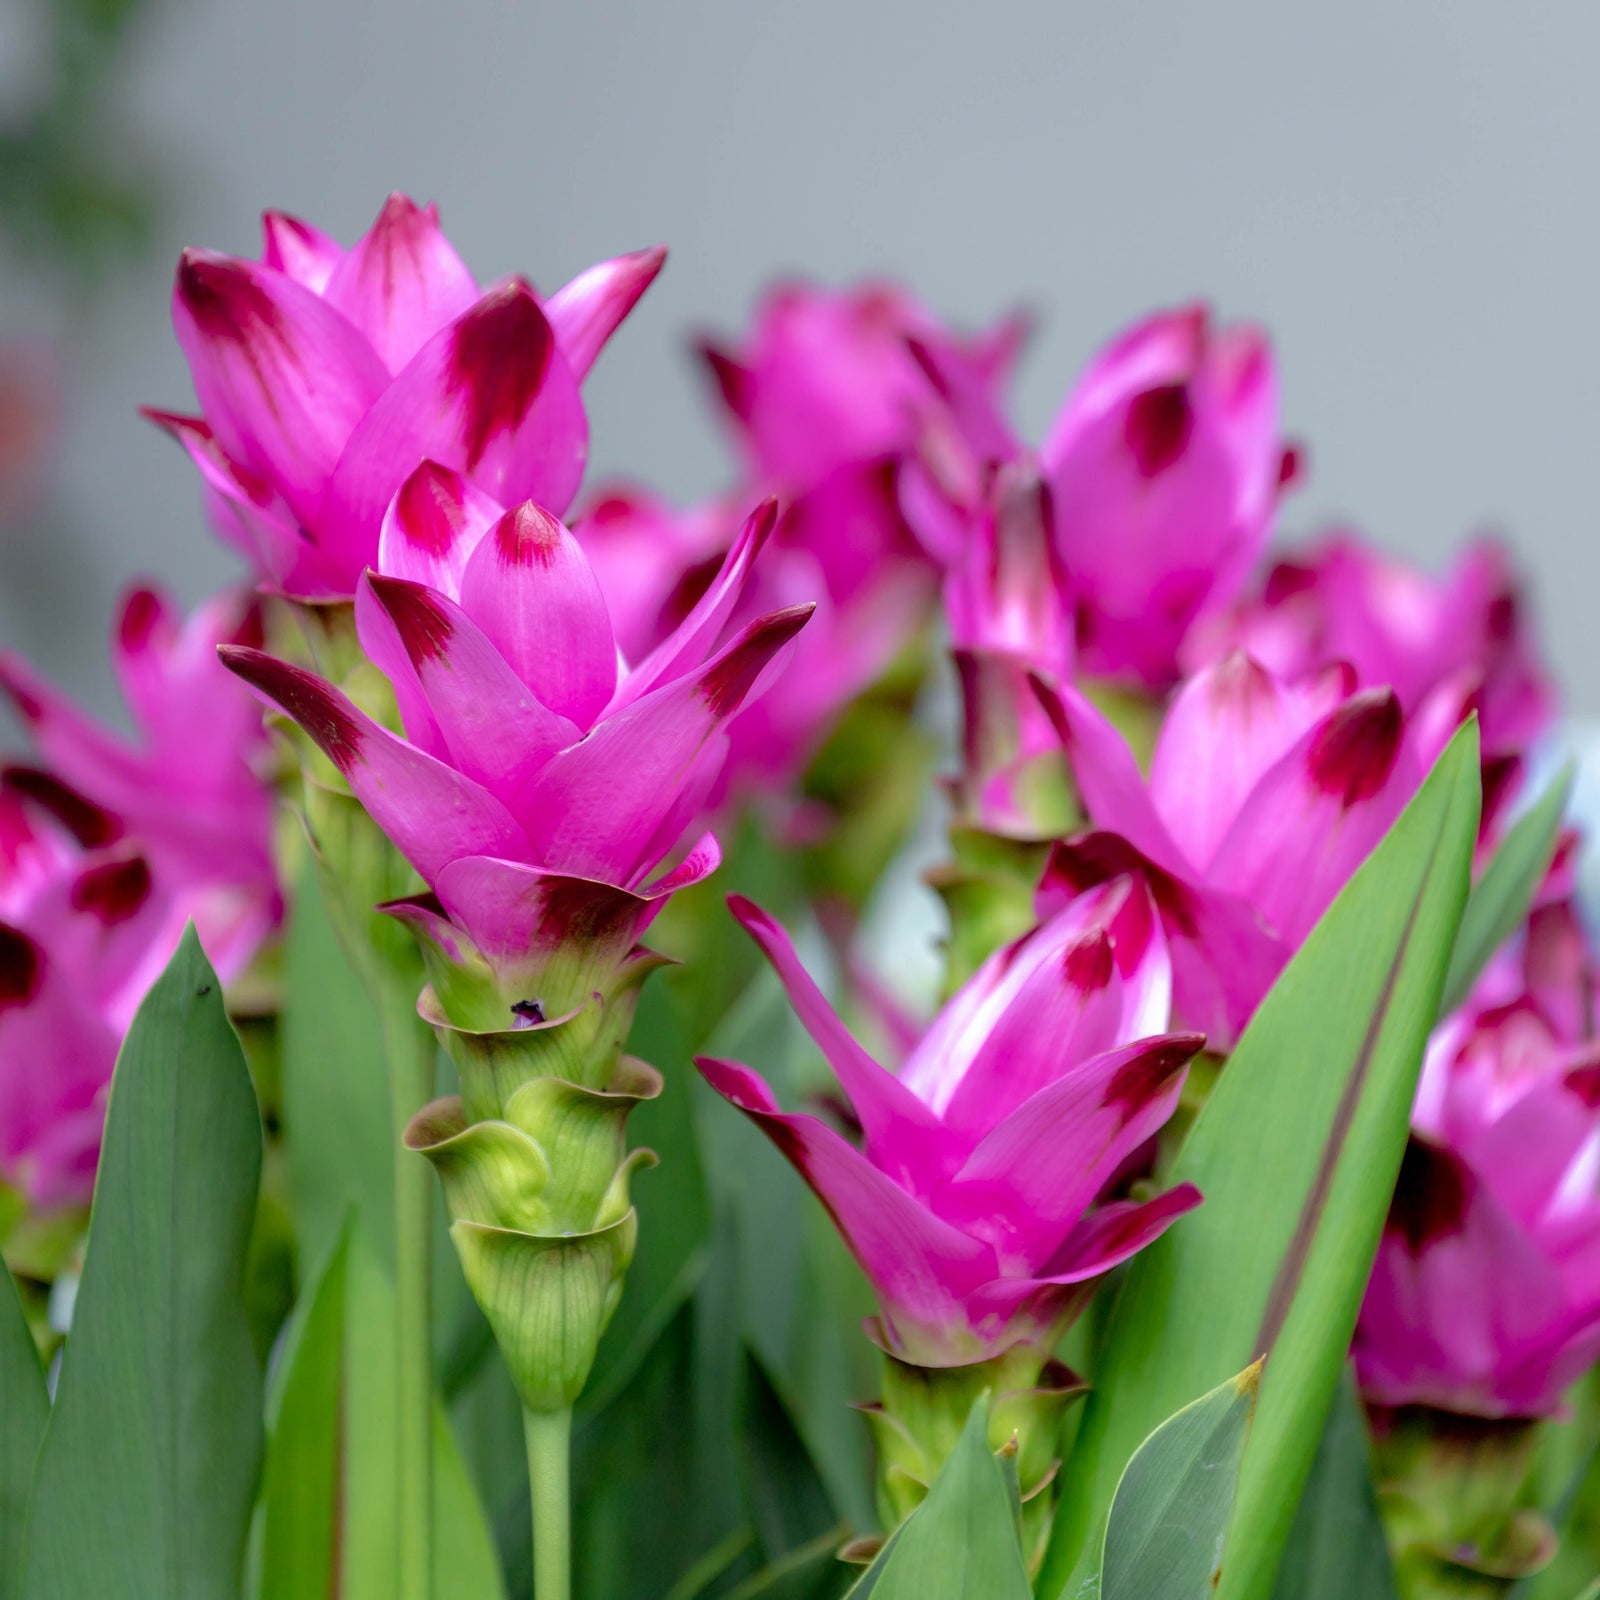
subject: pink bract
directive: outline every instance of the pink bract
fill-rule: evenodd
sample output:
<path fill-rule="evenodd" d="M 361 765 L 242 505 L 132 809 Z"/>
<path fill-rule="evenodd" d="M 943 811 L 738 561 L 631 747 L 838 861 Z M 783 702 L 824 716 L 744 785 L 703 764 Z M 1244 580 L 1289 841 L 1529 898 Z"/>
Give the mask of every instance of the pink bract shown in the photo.
<path fill-rule="evenodd" d="M 1385 1405 L 1424 1404 L 1472 1416 L 1547 1416 L 1559 1410 L 1566 1390 L 1600 1355 L 1600 1059 L 1582 1000 L 1593 991 L 1594 962 L 1574 919 L 1540 914 L 1521 939 L 1521 949 L 1498 957 L 1467 1004 L 1441 1025 L 1430 1042 L 1413 1122 L 1414 1133 L 1364 1303 L 1354 1345 L 1358 1374 L 1369 1401 Z"/>
<path fill-rule="evenodd" d="M 621 665 L 605 597 L 581 546 L 558 519 L 530 501 L 505 512 L 457 471 L 427 461 L 404 482 L 383 522 L 377 571 L 367 573 L 356 597 L 356 619 L 363 650 L 393 685 L 406 737 L 386 730 L 316 674 L 251 649 L 224 650 L 228 665 L 298 722 L 321 748 L 386 833 L 473 937 L 514 899 L 530 918 L 548 898 L 541 886 L 554 876 L 651 896 L 690 881 L 677 873 L 652 888 L 641 888 L 701 815 L 724 760 L 727 722 L 768 684 L 810 607 L 794 606 L 758 617 L 719 645 L 774 518 L 770 504 L 751 514 L 711 583 L 673 631 L 636 663 Z M 497 893 L 455 891 L 468 860 L 487 860 L 502 886 Z M 686 864 L 700 877 L 716 865 L 714 842 L 704 840 Z"/>
<path fill-rule="evenodd" d="M 893 1353 L 922 1366 L 958 1365 L 987 1358 L 1023 1341 L 1048 1346 L 1081 1307 L 1101 1275 L 1151 1241 L 1200 1198 L 1188 1184 L 1141 1202 L 1105 1197 L 1120 1168 L 1171 1116 L 1200 1036 L 1161 1034 L 1169 1008 L 1169 970 L 1161 932 L 1142 887 L 1125 879 L 1084 898 L 1023 939 L 992 956 L 942 1011 L 897 1074 L 881 1066 L 852 1037 L 804 970 L 783 928 L 755 905 L 734 897 L 733 911 L 771 961 L 799 1018 L 829 1061 L 861 1130 L 860 1149 L 817 1117 L 784 1111 L 760 1076 L 738 1063 L 701 1058 L 697 1065 L 713 1087 L 752 1118 L 816 1191 L 879 1293 L 882 1341 Z"/>
<path fill-rule="evenodd" d="M 1140 871 L 1158 905 L 1172 950 L 1175 1019 L 1206 1033 L 1216 1048 L 1230 1048 L 1289 957 L 1398 815 L 1461 718 L 1463 707 L 1433 719 L 1408 719 L 1390 689 L 1355 690 L 1350 670 L 1339 665 L 1301 680 L 1280 679 L 1241 651 L 1193 676 L 1174 697 L 1157 740 L 1147 782 L 1122 736 L 1085 696 L 1069 686 L 1036 685 L 1064 750 L 1091 827 L 1054 846 L 1038 898 L 1040 915 L 1050 914 L 1082 891 L 1127 871 Z"/>
<path fill-rule="evenodd" d="M 1279 437 L 1278 378 L 1269 345 L 1261 331 L 1246 324 L 1216 328 L 1206 307 L 1198 305 L 1151 317 L 1121 335 L 1093 361 L 1070 394 L 1038 454 L 1054 496 L 1056 544 L 1077 609 L 1080 662 L 1087 673 L 1160 691 L 1180 677 L 1179 650 L 1197 618 L 1234 598 L 1266 544 L 1276 501 L 1295 468 Z"/>
<path fill-rule="evenodd" d="M 436 210 L 395 193 L 365 236 L 348 251 L 310 225 L 276 212 L 264 217 L 265 246 L 260 262 L 192 248 L 179 261 L 173 300 L 174 328 L 193 375 L 201 416 L 151 413 L 181 443 L 200 471 L 207 509 L 217 530 L 273 586 L 299 598 L 348 597 L 375 556 L 382 516 L 401 483 L 425 456 L 464 474 L 473 485 L 509 505 L 531 497 L 561 513 L 579 488 L 587 451 L 587 424 L 578 388 L 602 347 L 659 271 L 666 252 L 656 248 L 600 263 L 545 299 L 520 277 L 481 290 L 441 231 Z"/>

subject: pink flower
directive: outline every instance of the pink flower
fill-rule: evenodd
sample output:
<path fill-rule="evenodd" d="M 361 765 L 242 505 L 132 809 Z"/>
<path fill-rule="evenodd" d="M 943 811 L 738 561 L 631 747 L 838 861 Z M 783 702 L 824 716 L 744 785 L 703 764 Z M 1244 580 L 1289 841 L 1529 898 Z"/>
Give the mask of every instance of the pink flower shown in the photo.
<path fill-rule="evenodd" d="M 347 251 L 309 225 L 275 212 L 264 217 L 265 247 L 260 263 L 191 248 L 180 259 L 173 300 L 174 327 L 192 372 L 202 416 L 151 415 L 178 438 L 199 469 L 212 522 L 268 582 L 302 599 L 348 596 L 375 557 L 382 516 L 401 483 L 425 456 L 459 471 L 477 488 L 509 504 L 531 496 L 561 513 L 576 494 L 587 453 L 587 423 L 578 388 L 604 344 L 659 271 L 665 251 L 647 250 L 596 265 L 545 300 L 519 277 L 482 291 L 440 230 L 436 212 L 396 193 L 363 239 Z"/>
<path fill-rule="evenodd" d="M 1151 317 L 1119 337 L 1095 359 L 1069 396 L 1038 454 L 1054 495 L 1056 541 L 1075 606 L 1081 667 L 1091 674 L 1162 691 L 1179 678 L 1179 649 L 1197 618 L 1234 598 L 1265 545 L 1279 492 L 1294 472 L 1294 458 L 1280 442 L 1277 377 L 1269 345 L 1260 330 L 1244 325 L 1215 330 L 1203 304 Z"/>
<path fill-rule="evenodd" d="M 281 919 L 282 903 L 272 850 L 273 794 L 258 769 L 268 750 L 257 706 L 216 662 L 218 645 L 260 644 L 260 609 L 248 593 L 225 592 L 182 619 L 166 596 L 147 588 L 134 588 L 123 603 L 112 643 L 113 663 L 136 729 L 136 739 L 126 740 L 95 722 L 15 654 L 0 651 L 0 685 L 56 776 L 116 820 L 118 834 L 134 841 L 162 891 L 182 908 L 176 931 L 191 916 L 211 961 L 226 982 L 244 969 Z M 152 981 L 176 945 L 151 950 Z"/>
<path fill-rule="evenodd" d="M 964 450 L 1001 459 L 1012 452 L 1009 432 L 998 410 L 998 393 L 1014 362 L 1026 326 L 1014 318 L 982 338 L 966 341 L 949 333 L 929 310 L 897 284 L 871 282 L 838 292 L 798 282 L 776 287 L 761 304 L 745 348 L 735 351 L 709 340 L 701 347 L 752 477 L 775 490 L 804 490 L 821 483 L 842 466 L 905 456 L 932 435 L 960 434 Z"/>
<path fill-rule="evenodd" d="M 191 909 L 159 881 L 120 820 L 39 769 L 7 768 L 0 780 L 0 1175 L 42 1210 L 87 1202 L 92 1191 L 107 1092 L 121 1039 L 140 1000 L 175 948 Z"/>
<path fill-rule="evenodd" d="M 1303 681 L 1282 680 L 1241 652 L 1191 678 L 1175 697 L 1160 731 L 1146 783 L 1129 748 L 1105 717 L 1074 689 L 1038 687 L 1065 751 L 1091 827 L 1055 846 L 1039 893 L 1039 914 L 1049 914 L 1091 886 L 1129 871 L 1141 872 L 1160 911 L 1172 952 L 1175 1016 L 1181 1025 L 1205 1030 L 1214 1047 L 1229 1049 L 1288 958 L 1400 812 L 1459 720 L 1459 714 L 1427 724 L 1406 718 L 1392 690 L 1354 691 L 1350 669 L 1336 666 Z"/>
<path fill-rule="evenodd" d="M 1441 579 L 1386 555 L 1356 534 L 1337 532 L 1299 556 L 1277 563 L 1254 592 L 1197 628 L 1185 649 L 1186 660 L 1196 666 L 1242 646 L 1280 675 L 1298 676 L 1337 659 L 1351 663 L 1362 686 L 1392 686 L 1408 713 L 1422 713 L 1439 696 L 1455 703 L 1470 694 L 1481 721 L 1486 785 L 1486 822 L 1515 788 L 1524 752 L 1550 725 L 1555 697 L 1526 621 L 1522 595 L 1506 551 L 1494 541 L 1482 540 L 1468 547 Z"/>
<path fill-rule="evenodd" d="M 904 477 L 913 456 L 970 477 L 980 459 L 1013 452 L 997 401 L 1021 334 L 1014 322 L 979 340 L 958 340 L 904 290 L 882 283 L 836 292 L 797 284 L 777 289 L 761 304 L 745 348 L 702 347 L 737 439 L 750 491 L 682 514 L 634 491 L 617 489 L 599 499 L 577 528 L 611 592 L 626 593 L 643 641 L 658 639 L 725 551 L 738 525 L 730 510 L 758 493 L 776 493 L 784 509 L 742 616 L 803 601 L 816 603 L 817 615 L 798 646 L 795 668 L 732 726 L 727 786 L 739 795 L 780 790 L 808 763 L 846 705 L 874 683 L 932 618 L 938 594 L 940 528 L 920 525 L 916 511 L 930 496 L 906 496 Z"/>
<path fill-rule="evenodd" d="M 1354 1345 L 1359 1377 L 1369 1400 L 1380 1405 L 1423 1404 L 1472 1416 L 1545 1416 L 1558 1410 L 1565 1390 L 1600 1357 L 1600 1058 L 1580 1007 L 1595 982 L 1592 958 L 1572 922 L 1548 921 L 1525 934 L 1520 958 L 1508 952 L 1493 964 L 1470 1001 L 1436 1029 L 1426 1058 L 1407 1156 L 1361 1314 Z M 1552 967 L 1565 965 L 1567 982 L 1552 984 Z"/>
<path fill-rule="evenodd" d="M 450 468 L 426 461 L 404 482 L 383 522 L 377 572 L 367 572 L 356 595 L 356 622 L 363 650 L 393 685 L 407 737 L 389 732 L 316 675 L 250 648 L 224 649 L 227 664 L 302 726 L 483 954 L 498 948 L 512 961 L 534 938 L 559 941 L 560 907 L 579 915 L 572 881 L 618 893 L 642 915 L 655 899 L 715 868 L 716 843 L 707 836 L 677 871 L 647 887 L 643 882 L 680 844 L 717 778 L 726 748 L 725 724 L 772 678 L 784 647 L 806 622 L 810 608 L 797 606 L 758 618 L 716 648 L 774 518 L 770 504 L 750 516 L 716 576 L 676 628 L 640 661 L 621 666 L 606 600 L 581 547 L 559 520 L 530 501 L 507 512 Z"/>
<path fill-rule="evenodd" d="M 1143 1202 L 1102 1198 L 1124 1162 L 1160 1128 L 1176 1107 L 1188 1061 L 1204 1041 L 1196 1035 L 1154 1035 L 1166 1022 L 1170 986 L 1166 952 L 1144 891 L 1126 878 L 1082 899 L 1025 938 L 994 955 L 944 1009 L 897 1075 L 885 1069 L 856 1043 L 806 973 L 781 927 L 757 907 L 735 896 L 732 909 L 772 962 L 797 1014 L 832 1066 L 861 1128 L 860 1149 L 815 1117 L 784 1112 L 761 1077 L 738 1063 L 704 1059 L 697 1063 L 710 1084 L 755 1121 L 816 1191 L 879 1293 L 884 1348 L 919 1366 L 948 1366 L 984 1359 L 1023 1341 L 1049 1347 L 1106 1271 L 1151 1241 L 1200 1198 L 1188 1184 Z"/>

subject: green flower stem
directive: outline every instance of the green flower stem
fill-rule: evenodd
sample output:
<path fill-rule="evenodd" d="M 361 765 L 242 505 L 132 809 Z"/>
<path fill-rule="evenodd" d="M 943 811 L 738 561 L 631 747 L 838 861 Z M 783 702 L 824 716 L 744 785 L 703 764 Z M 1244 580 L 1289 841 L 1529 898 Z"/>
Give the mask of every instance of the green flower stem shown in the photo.
<path fill-rule="evenodd" d="M 416 1014 L 414 999 L 396 992 L 385 1005 L 384 1030 L 396 1140 L 394 1178 L 396 1266 L 397 1432 L 399 1576 L 399 1600 L 433 1600 L 432 1370 L 431 1309 L 432 1177 L 427 1161 L 402 1147 L 404 1130 L 411 1116 L 431 1098 L 434 1086 L 436 1041 L 432 1031 Z"/>
<path fill-rule="evenodd" d="M 571 1600 L 570 1524 L 570 1451 L 572 1410 L 536 1411 L 524 1406 L 524 1428 L 529 1470 L 533 1530 L 534 1600 Z"/>

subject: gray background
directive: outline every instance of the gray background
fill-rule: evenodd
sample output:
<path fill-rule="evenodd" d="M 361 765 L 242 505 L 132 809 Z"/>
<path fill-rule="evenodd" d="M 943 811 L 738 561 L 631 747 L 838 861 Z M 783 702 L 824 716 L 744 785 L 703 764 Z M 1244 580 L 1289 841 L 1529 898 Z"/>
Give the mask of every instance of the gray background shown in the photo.
<path fill-rule="evenodd" d="M 185 241 L 254 253 L 258 210 L 281 205 L 353 240 L 392 187 L 440 202 L 450 234 L 481 279 L 522 269 L 547 289 L 598 256 L 665 239 L 673 260 L 589 384 L 595 476 L 624 470 L 686 498 L 715 487 L 727 458 L 681 345 L 695 326 L 738 326 L 763 281 L 787 268 L 838 281 L 876 270 L 902 275 L 954 320 L 978 323 L 1023 300 L 1043 318 L 1018 388 L 1019 417 L 1036 438 L 1076 370 L 1102 338 L 1145 309 L 1200 294 L 1271 327 L 1281 357 L 1289 428 L 1311 442 L 1312 483 L 1286 509 L 1286 535 L 1349 516 L 1391 547 L 1435 563 L 1471 528 L 1502 525 L 1524 552 L 1553 656 L 1580 711 L 1600 711 L 1593 454 L 1600 415 L 1594 169 L 1600 123 L 1594 72 L 1600 10 L 1589 4 L 1337 0 L 1337 4 L 987 4 L 899 1 L 365 4 L 346 0 L 162 0 L 130 62 L 118 119 L 166 164 L 167 201 L 152 257 L 131 267 L 91 324 L 72 328 L 76 392 L 48 534 L 0 542 L 0 642 L 22 646 L 99 706 L 112 703 L 101 647 L 112 597 L 131 573 L 157 572 L 192 600 L 233 570 L 202 528 L 191 468 L 133 412 L 139 401 L 185 404 L 190 388 L 166 319 L 172 261 Z M 14 21 L 0 30 L 0 94 L 27 93 L 28 39 Z M 50 323 L 38 295 L 0 291 L 0 334 Z"/>

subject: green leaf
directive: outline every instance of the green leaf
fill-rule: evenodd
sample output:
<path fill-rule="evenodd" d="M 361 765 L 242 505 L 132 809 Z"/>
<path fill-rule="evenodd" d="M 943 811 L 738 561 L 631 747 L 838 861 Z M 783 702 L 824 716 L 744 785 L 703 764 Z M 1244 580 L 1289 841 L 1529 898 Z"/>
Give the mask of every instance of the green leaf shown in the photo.
<path fill-rule="evenodd" d="M 394 1138 L 381 1021 L 369 994 L 345 955 L 324 902 L 314 861 L 307 860 L 294 896 L 285 949 L 281 1052 L 283 1119 L 302 1273 L 309 1279 L 331 1255 L 352 1206 L 379 1260 L 392 1265 L 394 1250 L 393 1195 Z"/>
<path fill-rule="evenodd" d="M 1550 784 L 1537 803 L 1524 814 L 1506 834 L 1470 895 L 1458 933 L 1441 1004 L 1441 1014 L 1446 1014 L 1462 1003 L 1493 955 L 1523 922 L 1551 862 L 1574 780 L 1575 768 L 1570 761 Z"/>
<path fill-rule="evenodd" d="M 292 1595 L 305 1600 L 386 1600 L 397 1592 L 394 1391 L 393 1288 L 353 1215 L 313 1288 L 302 1300 L 286 1341 L 272 1407 L 271 1432 L 263 1481 L 262 1596 Z M 460 1600 L 503 1600 L 505 1591 L 486 1517 L 441 1409 L 435 1417 L 434 1548 L 438 1591 Z"/>
<path fill-rule="evenodd" d="M 1032 1593 L 1025 1567 L 1012 1494 L 1002 1469 L 988 1443 L 988 1401 L 982 1398 L 975 1404 L 961 1438 L 932 1485 L 927 1496 L 880 1558 L 882 1569 L 866 1588 L 874 1600 L 1031 1600 Z"/>
<path fill-rule="evenodd" d="M 27 1503 L 40 1442 L 48 1419 L 50 1406 L 39 1356 L 11 1275 L 0 1268 L 5 1284 L 0 1290 L 0 1407 L 0 1600 L 12 1600 L 19 1593 L 17 1567 Z"/>
<path fill-rule="evenodd" d="M 1142 1439 L 1177 1407 L 1263 1355 L 1271 1355 L 1240 1483 L 1238 1509 L 1221 1579 L 1222 1600 L 1264 1596 L 1269 1589 L 1340 1373 L 1404 1148 L 1417 1076 L 1468 890 L 1479 795 L 1476 729 L 1468 725 L 1457 734 L 1401 817 L 1323 917 L 1257 1012 L 1177 1157 L 1173 1177 L 1197 1183 L 1206 1202 L 1133 1261 L 1109 1314 L 1102 1356 L 1061 1486 L 1057 1519 L 1039 1591 L 1045 1597 L 1094 1595 L 1102 1528 L 1123 1469 Z"/>
<path fill-rule="evenodd" d="M 838 1559 L 837 1552 L 847 1536 L 847 1531 L 842 1525 L 826 1531 L 804 1545 L 799 1547 L 728 1592 L 725 1600 L 840 1600 L 850 1588 L 857 1570 Z"/>
<path fill-rule="evenodd" d="M 1259 1362 L 1190 1404 L 1160 1425 L 1132 1456 L 1112 1501 L 1102 1559 L 1102 1592 L 1106 1600 L 1212 1600 L 1261 1374 Z"/>
<path fill-rule="evenodd" d="M 839 1517 L 784 1400 L 760 1359 L 747 1347 L 742 1350 L 738 1418 L 745 1498 L 763 1555 L 769 1564 L 831 1531 L 837 1545 L 848 1535 L 839 1531 Z"/>
<path fill-rule="evenodd" d="M 1369 1438 L 1354 1384 L 1347 1374 L 1336 1395 L 1289 1538 L 1274 1593 L 1277 1600 L 1397 1600 L 1396 1581 L 1374 1489 Z"/>
<path fill-rule="evenodd" d="M 109 1594 L 199 1600 L 237 1594 L 261 1446 L 261 1384 L 242 1298 L 242 1280 L 262 1156 L 261 1126 L 245 1061 L 224 1009 L 220 986 L 191 927 L 135 1018 L 116 1065 L 74 1324 L 60 1371 L 56 1402 L 41 1448 L 26 1530 L 21 1593 L 30 1600 Z"/>

